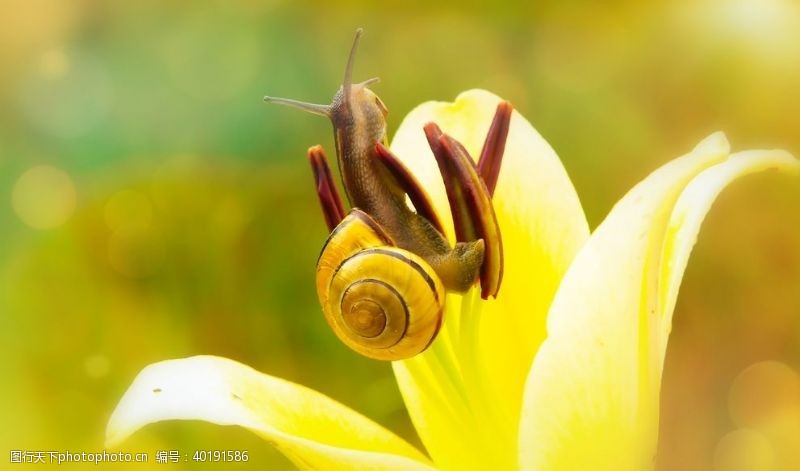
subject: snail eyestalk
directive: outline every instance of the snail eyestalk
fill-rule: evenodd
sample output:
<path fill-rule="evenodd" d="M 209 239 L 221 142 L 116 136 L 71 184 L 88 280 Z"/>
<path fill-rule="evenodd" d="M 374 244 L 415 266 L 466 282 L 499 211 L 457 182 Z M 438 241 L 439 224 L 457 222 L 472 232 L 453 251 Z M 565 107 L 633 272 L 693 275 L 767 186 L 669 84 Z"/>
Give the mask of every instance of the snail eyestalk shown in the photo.
<path fill-rule="evenodd" d="M 266 96 L 262 99 L 267 103 L 273 103 L 299 109 L 310 113 L 328 117 L 331 117 L 331 106 L 327 105 L 315 104 L 292 99 L 276 97 Z"/>
<path fill-rule="evenodd" d="M 363 28 L 357 28 L 346 66 L 342 85 L 344 102 L 348 104 L 350 103 L 352 80 L 352 72 L 358 45 L 363 32 Z"/>
<path fill-rule="evenodd" d="M 381 82 L 379 77 L 374 77 L 357 84 L 357 85 L 361 87 L 366 87 L 375 83 Z"/>

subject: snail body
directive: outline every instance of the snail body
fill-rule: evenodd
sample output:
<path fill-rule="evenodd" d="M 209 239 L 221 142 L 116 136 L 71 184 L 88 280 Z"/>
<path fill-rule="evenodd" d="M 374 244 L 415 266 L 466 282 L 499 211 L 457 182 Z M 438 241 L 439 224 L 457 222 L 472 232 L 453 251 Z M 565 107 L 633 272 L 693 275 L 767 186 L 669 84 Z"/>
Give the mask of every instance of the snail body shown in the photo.
<path fill-rule="evenodd" d="M 362 31 L 358 29 L 349 57 L 343 82 L 330 105 L 312 104 L 284 98 L 265 97 L 266 101 L 290 106 L 328 117 L 333 125 L 338 163 L 345 192 L 352 207 L 358 208 L 373 217 L 393 238 L 397 246 L 423 257 L 435 270 L 447 289 L 451 291 L 464 292 L 473 285 L 483 262 L 484 245 L 476 240 L 458 242 L 455 247 L 451 246 L 429 213 L 424 215 L 410 209 L 406 203 L 406 195 L 423 200 L 428 198 L 415 181 L 410 182 L 399 180 L 379 156 L 381 149 L 387 151 L 386 117 L 388 112 L 384 102 L 367 87 L 379 80 L 375 78 L 359 83 L 352 83 L 352 69 L 359 39 Z"/>
<path fill-rule="evenodd" d="M 488 175 L 480 175 L 472 159 L 458 142 L 442 133 L 435 125 L 424 128 L 446 184 L 457 240 L 452 247 L 426 193 L 405 166 L 386 147 L 386 105 L 367 87 L 378 79 L 352 84 L 352 67 L 361 30 L 357 30 L 342 84 L 329 105 L 312 104 L 284 98 L 265 97 L 265 101 L 286 105 L 328 117 L 333 124 L 338 165 L 346 195 L 353 209 L 346 216 L 322 148 L 314 145 L 308 152 L 315 178 L 316 188 L 330 233 L 318 260 L 316 274 L 316 288 L 325 319 L 336 334 L 347 346 L 367 357 L 384 360 L 406 359 L 422 352 L 434 339 L 442 323 L 446 291 L 465 292 L 480 277 L 483 297 L 496 296 L 502 274 L 502 246 L 489 190 L 484 181 L 496 181 L 511 112 L 510 105 L 499 107 L 479 163 L 481 168 L 486 153 Z"/>

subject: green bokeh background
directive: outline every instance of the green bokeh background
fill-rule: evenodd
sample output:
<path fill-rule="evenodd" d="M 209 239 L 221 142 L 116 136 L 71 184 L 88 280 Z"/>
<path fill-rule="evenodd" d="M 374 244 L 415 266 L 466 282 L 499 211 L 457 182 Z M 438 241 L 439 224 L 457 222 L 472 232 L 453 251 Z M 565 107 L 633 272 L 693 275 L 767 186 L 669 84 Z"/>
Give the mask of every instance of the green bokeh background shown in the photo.
<path fill-rule="evenodd" d="M 261 103 L 266 93 L 326 103 L 338 86 L 354 29 L 363 25 L 365 34 L 356 65 L 356 79 L 381 76 L 374 89 L 390 108 L 389 129 L 395 129 L 406 112 L 425 100 L 452 100 L 461 90 L 484 87 L 510 100 L 557 150 L 577 188 L 591 226 L 595 227 L 620 196 L 657 166 L 682 153 L 711 131 L 725 129 L 735 148 L 780 147 L 800 151 L 800 4 L 794 0 L 718 0 L 596 3 L 572 1 L 510 3 L 394 1 L 317 3 L 304 1 L 133 2 L 6 0 L 0 10 L 0 426 L 0 463 L 7 463 L 9 449 L 100 451 L 107 417 L 136 373 L 152 361 L 201 354 L 223 355 L 322 391 L 418 443 L 387 364 L 360 358 L 338 343 L 323 323 L 313 286 L 314 262 L 326 235 L 305 156 L 306 147 L 320 142 L 332 153 L 331 125 L 320 118 Z M 734 185 L 716 204 L 705 225 L 686 276 L 677 310 L 664 381 L 660 469 L 709 470 L 716 443 L 732 427 L 727 411 L 728 387 L 741 369 L 756 361 L 772 358 L 800 368 L 800 189 L 797 180 L 766 174 Z M 290 469 L 288 461 L 256 437 L 240 429 L 196 423 L 167 423 L 148 427 L 126 443 L 125 450 L 153 453 L 157 450 L 246 449 L 263 469 Z M 24 222 L 67 197 L 46 183 L 20 188 L 26 171 L 43 164 L 65 171 L 75 188 L 76 204 L 62 224 L 40 230 Z M 15 191 L 34 203 L 21 209 L 14 205 Z"/>

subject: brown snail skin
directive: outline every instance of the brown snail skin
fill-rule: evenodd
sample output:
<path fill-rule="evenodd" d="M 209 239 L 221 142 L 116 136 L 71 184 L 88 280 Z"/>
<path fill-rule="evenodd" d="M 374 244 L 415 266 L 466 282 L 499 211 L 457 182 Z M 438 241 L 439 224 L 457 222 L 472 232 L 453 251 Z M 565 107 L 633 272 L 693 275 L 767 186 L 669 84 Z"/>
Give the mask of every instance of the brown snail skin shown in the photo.
<path fill-rule="evenodd" d="M 393 360 L 408 358 L 421 352 L 434 340 L 442 321 L 446 291 L 465 292 L 480 278 L 483 297 L 496 296 L 502 276 L 502 244 L 490 197 L 498 174 L 512 109 L 508 103 L 500 103 L 477 167 L 459 143 L 431 124 L 424 128 L 446 184 L 456 232 L 456 245 L 450 246 L 428 196 L 405 166 L 387 148 L 386 105 L 367 87 L 378 79 L 352 84 L 352 67 L 361 32 L 359 28 L 351 50 L 342 85 L 329 105 L 311 104 L 283 98 L 265 97 L 265 101 L 286 105 L 328 117 L 333 124 L 338 163 L 346 195 L 353 208 L 346 217 L 322 147 L 316 146 L 308 149 L 318 194 L 331 235 L 324 246 L 317 265 L 317 291 L 326 320 L 340 339 L 353 350 L 374 359 Z M 406 202 L 407 197 L 415 207 L 413 211 Z"/>

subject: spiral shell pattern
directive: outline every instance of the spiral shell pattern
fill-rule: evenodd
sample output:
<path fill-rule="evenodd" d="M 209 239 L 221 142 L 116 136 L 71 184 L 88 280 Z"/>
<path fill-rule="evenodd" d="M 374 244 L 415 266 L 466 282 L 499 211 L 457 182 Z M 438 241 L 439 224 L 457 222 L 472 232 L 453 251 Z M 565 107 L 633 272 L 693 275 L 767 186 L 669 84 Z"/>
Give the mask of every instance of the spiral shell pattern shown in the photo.
<path fill-rule="evenodd" d="M 431 267 L 420 257 L 410 252 L 393 246 L 392 240 L 371 217 L 355 208 L 332 232 L 323 249 L 317 264 L 316 287 L 326 320 L 339 338 L 352 349 L 368 357 L 383 360 L 398 360 L 411 357 L 425 350 L 435 338 L 441 324 L 445 300 L 444 287 Z"/>

